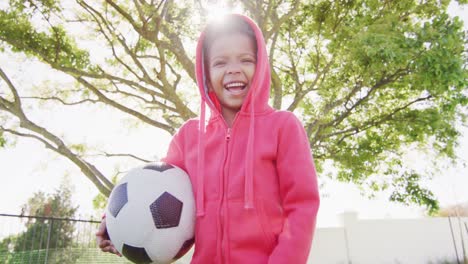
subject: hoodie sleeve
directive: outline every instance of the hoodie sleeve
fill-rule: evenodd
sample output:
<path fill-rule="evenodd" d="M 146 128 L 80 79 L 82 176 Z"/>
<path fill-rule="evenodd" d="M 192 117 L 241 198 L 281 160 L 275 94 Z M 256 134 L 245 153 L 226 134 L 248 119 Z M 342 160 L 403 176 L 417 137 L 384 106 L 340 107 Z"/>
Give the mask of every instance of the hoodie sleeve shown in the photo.
<path fill-rule="evenodd" d="M 283 229 L 278 238 L 278 243 L 269 258 L 269 263 L 306 263 L 308 258 L 316 223 L 316 218 L 319 206 L 319 197 L 316 173 L 310 149 L 310 145 L 303 127 L 300 121 L 291 113 L 285 122 L 279 136 L 277 160 L 277 168 L 280 185 L 280 193 L 282 200 L 282 205 L 285 218 Z"/>
<path fill-rule="evenodd" d="M 184 159 L 183 148 L 183 140 L 182 133 L 183 127 L 181 127 L 181 129 L 172 137 L 167 153 L 165 157 L 161 159 L 161 161 L 174 165 L 186 171 Z"/>

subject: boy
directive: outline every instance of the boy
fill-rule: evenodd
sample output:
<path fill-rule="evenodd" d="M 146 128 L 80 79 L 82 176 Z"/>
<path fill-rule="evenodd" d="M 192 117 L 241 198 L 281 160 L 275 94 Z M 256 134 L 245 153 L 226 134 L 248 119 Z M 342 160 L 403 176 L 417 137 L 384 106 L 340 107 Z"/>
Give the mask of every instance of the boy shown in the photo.
<path fill-rule="evenodd" d="M 196 199 L 197 211 L 195 234 L 195 250 L 191 263 L 306 263 L 311 245 L 319 202 L 316 174 L 306 134 L 299 120 L 290 112 L 275 110 L 268 105 L 270 82 L 270 70 L 266 48 L 261 31 L 251 19 L 240 15 L 228 15 L 222 24 L 210 24 L 201 35 L 197 46 L 196 69 L 197 81 L 202 98 L 200 120 L 188 120 L 173 137 L 167 155 L 163 161 L 184 169 L 190 176 Z M 108 240 L 104 238 L 106 224 L 103 220 L 104 225 L 97 234 L 100 247 L 105 251 L 115 250 Z M 210 120 L 205 124 L 205 103 L 211 108 Z"/>

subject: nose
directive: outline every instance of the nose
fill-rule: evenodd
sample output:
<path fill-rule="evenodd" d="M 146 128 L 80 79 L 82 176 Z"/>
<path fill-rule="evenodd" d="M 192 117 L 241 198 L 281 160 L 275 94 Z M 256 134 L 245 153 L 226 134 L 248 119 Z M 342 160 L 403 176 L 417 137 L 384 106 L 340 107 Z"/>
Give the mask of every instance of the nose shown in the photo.
<path fill-rule="evenodd" d="M 226 71 L 228 75 L 229 74 L 234 74 L 239 73 L 241 72 L 241 68 L 239 63 L 235 62 L 231 62 L 233 63 L 229 63 L 229 64 Z"/>

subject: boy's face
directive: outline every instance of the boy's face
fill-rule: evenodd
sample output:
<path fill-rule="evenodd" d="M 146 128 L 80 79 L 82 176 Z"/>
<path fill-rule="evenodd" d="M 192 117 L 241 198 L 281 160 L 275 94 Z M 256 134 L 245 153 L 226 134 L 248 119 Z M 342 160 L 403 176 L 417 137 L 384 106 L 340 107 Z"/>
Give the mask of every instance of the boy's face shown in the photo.
<path fill-rule="evenodd" d="M 208 84 L 210 91 L 214 91 L 222 107 L 223 115 L 227 114 L 234 115 L 239 111 L 248 92 L 255 72 L 256 64 L 256 53 L 254 44 L 252 39 L 246 35 L 241 33 L 234 33 L 236 34 L 224 35 L 219 37 L 214 40 L 209 49 L 208 56 Z"/>

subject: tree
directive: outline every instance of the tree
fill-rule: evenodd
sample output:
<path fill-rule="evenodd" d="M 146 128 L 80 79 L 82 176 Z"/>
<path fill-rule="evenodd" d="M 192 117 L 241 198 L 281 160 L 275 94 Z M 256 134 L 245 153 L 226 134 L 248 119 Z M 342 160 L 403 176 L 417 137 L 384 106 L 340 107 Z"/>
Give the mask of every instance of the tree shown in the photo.
<path fill-rule="evenodd" d="M 468 217 L 468 203 L 464 203 L 466 204 L 457 204 L 441 208 L 439 210 L 436 215 L 438 216 L 445 217 Z"/>
<path fill-rule="evenodd" d="M 455 159 L 454 151 L 459 133 L 457 126 L 467 115 L 461 110 L 467 105 L 466 90 L 467 80 L 465 38 L 462 21 L 447 15 L 448 1 L 389 1 L 365 0 L 319 1 L 269 0 L 265 1 L 223 1 L 223 5 L 236 9 L 252 17 L 260 25 L 268 44 L 272 70 L 272 85 L 271 102 L 275 108 L 295 111 L 303 120 L 318 169 L 323 172 L 326 163 L 338 171 L 329 175 L 343 181 L 349 181 L 372 191 L 391 190 L 391 200 L 426 205 L 431 212 L 437 209 L 438 204 L 431 192 L 419 185 L 419 179 L 431 177 L 430 173 L 415 172 L 401 157 L 411 145 L 424 150 L 433 150 L 436 158 Z M 183 121 L 196 116 L 197 107 L 190 99 L 196 94 L 194 68 L 194 45 L 199 31 L 213 12 L 212 1 L 165 1 L 107 0 L 102 2 L 78 0 L 25 1 L 11 0 L 8 6 L 0 11 L 0 40 L 5 51 L 28 55 L 73 78 L 77 88 L 39 89 L 31 93 L 22 93 L 21 84 L 13 83 L 2 65 L 0 73 L 6 88 L 0 94 L 0 109 L 4 118 L 0 120 L 0 131 L 6 135 L 33 138 L 73 162 L 96 186 L 104 195 L 108 195 L 113 185 L 86 155 L 86 151 L 73 149 L 74 142 L 66 142 L 42 125 L 33 121 L 22 106 L 23 101 L 32 99 L 66 105 L 88 104 L 93 103 L 109 106 L 124 115 L 130 116 L 142 124 L 157 127 L 172 134 Z M 90 38 L 100 50 L 99 59 L 81 44 Z"/>
<path fill-rule="evenodd" d="M 5 263 L 16 263 L 21 260 L 28 259 L 29 262 L 43 262 L 47 251 L 48 259 L 48 263 L 74 263 L 70 254 L 66 254 L 60 249 L 64 249 L 72 245 L 75 228 L 74 223 L 70 221 L 59 221 L 53 219 L 60 218 L 73 218 L 78 208 L 71 203 L 72 188 L 65 179 L 60 187 L 52 194 L 46 194 L 40 191 L 33 194 L 26 204 L 22 208 L 22 214 L 28 216 L 33 216 L 36 218 L 27 218 L 25 225 L 26 229 L 21 233 L 4 238 L 0 243 L 0 251 L 7 252 L 11 252 L 11 258 Z"/>

